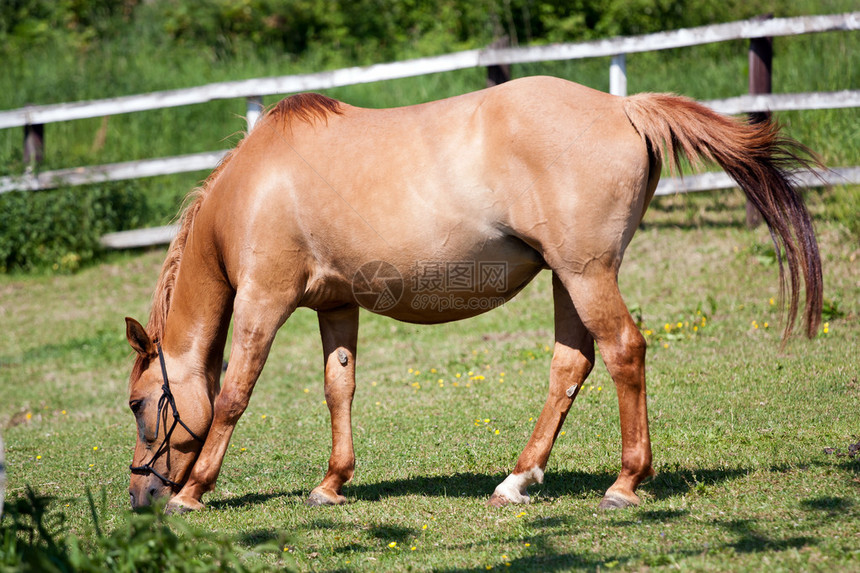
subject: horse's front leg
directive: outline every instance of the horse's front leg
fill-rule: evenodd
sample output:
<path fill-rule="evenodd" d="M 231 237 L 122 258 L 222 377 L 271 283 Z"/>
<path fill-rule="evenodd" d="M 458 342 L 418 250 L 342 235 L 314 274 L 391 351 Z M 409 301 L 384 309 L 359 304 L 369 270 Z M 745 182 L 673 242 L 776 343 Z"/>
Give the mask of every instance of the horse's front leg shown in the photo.
<path fill-rule="evenodd" d="M 312 490 L 307 501 L 310 506 L 341 504 L 347 500 L 341 493 L 343 484 L 352 478 L 355 465 L 351 421 L 351 410 L 355 389 L 355 361 L 357 342 L 359 315 L 358 307 L 318 313 L 325 363 L 325 391 L 326 403 L 330 411 L 332 431 L 332 449 L 327 473 L 321 484 Z"/>
<path fill-rule="evenodd" d="M 264 366 L 277 331 L 294 309 L 295 305 L 286 305 L 273 301 L 266 303 L 265 293 L 240 293 L 236 298 L 234 309 L 234 327 L 229 364 L 221 390 L 214 402 L 213 409 L 213 420 L 201 451 L 182 489 L 168 503 L 168 510 L 181 511 L 202 509 L 202 495 L 213 490 L 222 465 L 232 434 L 239 419 L 247 407 L 254 387 Z"/>
<path fill-rule="evenodd" d="M 567 291 L 561 283 L 557 275 L 553 274 L 553 284 L 555 327 L 555 346 L 551 366 L 549 391 L 546 402 L 529 441 L 520 456 L 514 470 L 496 489 L 487 505 L 500 507 L 510 503 L 528 503 L 527 487 L 533 484 L 542 482 L 545 468 L 555 441 L 572 404 L 580 388 L 591 371 L 594 363 L 594 340 L 581 322 Z"/>

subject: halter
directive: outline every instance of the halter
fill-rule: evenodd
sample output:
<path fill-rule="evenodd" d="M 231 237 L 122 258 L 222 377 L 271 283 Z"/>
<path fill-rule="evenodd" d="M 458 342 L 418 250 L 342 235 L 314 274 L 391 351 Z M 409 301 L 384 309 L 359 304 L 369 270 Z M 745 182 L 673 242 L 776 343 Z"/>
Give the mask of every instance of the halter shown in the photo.
<path fill-rule="evenodd" d="M 175 488 L 180 488 L 180 484 L 169 479 L 151 466 L 157 459 L 168 451 L 170 438 L 178 423 L 195 439 L 202 444 L 206 441 L 193 432 L 180 418 L 169 383 L 163 351 L 160 342 L 156 342 L 163 379 L 162 394 L 158 402 L 155 437 L 157 438 L 162 420 L 166 428 L 168 412 L 167 408 L 168 404 L 173 414 L 174 420 L 170 428 L 165 434 L 161 443 L 149 461 L 139 466 L 129 465 L 132 474 L 145 475 L 152 474 L 161 480 L 165 485 Z"/>

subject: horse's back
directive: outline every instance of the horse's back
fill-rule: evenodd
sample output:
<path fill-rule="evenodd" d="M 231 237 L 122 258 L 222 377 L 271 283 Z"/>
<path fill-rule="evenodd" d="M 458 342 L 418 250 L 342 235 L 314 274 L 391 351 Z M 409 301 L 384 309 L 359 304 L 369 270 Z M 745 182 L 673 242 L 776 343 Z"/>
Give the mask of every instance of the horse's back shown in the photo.
<path fill-rule="evenodd" d="M 314 114 L 270 115 L 252 131 L 218 177 L 218 211 L 230 219 L 221 231 L 228 267 L 289 266 L 306 270 L 308 290 L 320 293 L 307 299 L 312 307 L 316 298 L 352 298 L 351 283 L 358 269 L 367 261 L 387 261 L 398 269 L 405 281 L 416 261 L 475 263 L 497 261 L 509 264 L 512 294 L 545 265 L 549 246 L 563 240 L 587 249 L 606 249 L 607 242 L 621 252 L 618 238 L 627 228 L 606 228 L 607 220 L 593 221 L 597 212 L 618 211 L 617 219 L 642 206 L 640 182 L 647 167 L 647 150 L 625 117 L 618 98 L 556 78 L 537 77 L 514 81 L 494 88 L 415 106 L 375 110 L 340 104 L 334 107 L 316 105 Z"/>

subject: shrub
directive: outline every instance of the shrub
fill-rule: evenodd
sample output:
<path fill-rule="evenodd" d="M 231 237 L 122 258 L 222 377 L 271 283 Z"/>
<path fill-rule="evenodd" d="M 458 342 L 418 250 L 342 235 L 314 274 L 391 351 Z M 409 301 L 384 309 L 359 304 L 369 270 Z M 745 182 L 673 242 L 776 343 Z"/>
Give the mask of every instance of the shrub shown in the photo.
<path fill-rule="evenodd" d="M 0 571 L 64 572 L 69 571 L 94 572 L 108 571 L 127 572 L 158 572 L 249 571 L 254 570 L 240 559 L 230 539 L 213 533 L 192 528 L 182 518 L 165 515 L 163 507 L 157 506 L 130 513 L 125 521 L 110 533 L 103 533 L 95 504 L 88 490 L 87 495 L 92 516 L 95 541 L 87 545 L 75 536 L 67 536 L 63 533 L 66 519 L 64 514 L 51 511 L 52 498 L 37 494 L 28 487 L 26 494 L 9 502 L 0 525 Z"/>
<path fill-rule="evenodd" d="M 35 192 L 11 192 L 0 195 L 0 273 L 16 270 L 30 271 L 38 269 L 48 269 L 58 272 L 71 272 L 96 257 L 101 249 L 99 239 L 102 234 L 113 231 L 139 227 L 146 220 L 148 205 L 145 196 L 138 192 L 136 182 L 120 182 L 108 184 Z"/>

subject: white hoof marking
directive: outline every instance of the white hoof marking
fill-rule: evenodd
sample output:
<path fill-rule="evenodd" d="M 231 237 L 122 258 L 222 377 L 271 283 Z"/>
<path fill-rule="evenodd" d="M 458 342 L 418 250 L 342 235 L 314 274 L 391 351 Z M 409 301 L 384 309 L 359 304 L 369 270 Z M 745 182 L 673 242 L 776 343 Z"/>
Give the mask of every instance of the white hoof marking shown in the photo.
<path fill-rule="evenodd" d="M 511 474 L 500 484 L 495 489 L 494 494 L 502 497 L 511 503 L 526 504 L 530 503 L 530 497 L 526 494 L 528 486 L 537 483 L 542 483 L 544 475 L 542 470 L 537 466 L 528 471 L 518 474 Z"/>

